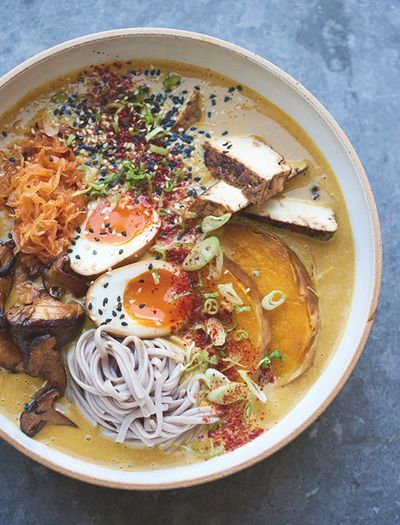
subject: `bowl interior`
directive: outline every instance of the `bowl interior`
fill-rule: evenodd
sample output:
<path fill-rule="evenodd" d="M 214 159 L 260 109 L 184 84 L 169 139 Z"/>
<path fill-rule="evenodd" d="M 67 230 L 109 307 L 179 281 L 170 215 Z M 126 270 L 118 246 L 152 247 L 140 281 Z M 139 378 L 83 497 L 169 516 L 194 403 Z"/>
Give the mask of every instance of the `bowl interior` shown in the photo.
<path fill-rule="evenodd" d="M 5 76 L 0 83 L 0 114 L 8 109 L 32 89 L 76 69 L 109 60 L 162 59 L 185 62 L 214 70 L 252 88 L 291 115 L 304 129 L 316 143 L 331 165 L 343 190 L 353 229 L 356 256 L 355 289 L 348 323 L 334 357 L 314 385 L 292 411 L 270 430 L 241 448 L 206 462 L 156 471 L 120 471 L 92 464 L 53 449 L 22 434 L 14 423 L 0 414 L 0 429 L 2 436 L 23 452 L 55 469 L 78 478 L 106 485 L 130 488 L 163 488 L 193 484 L 226 475 L 269 455 L 287 443 L 317 417 L 340 389 L 358 358 L 366 339 L 376 306 L 380 277 L 380 250 L 379 227 L 373 197 L 359 160 L 343 133 L 327 112 L 302 86 L 274 66 L 256 56 L 237 47 L 208 37 L 177 31 L 147 29 L 143 30 L 122 30 L 85 37 L 59 46 L 43 53 L 21 65 Z"/>

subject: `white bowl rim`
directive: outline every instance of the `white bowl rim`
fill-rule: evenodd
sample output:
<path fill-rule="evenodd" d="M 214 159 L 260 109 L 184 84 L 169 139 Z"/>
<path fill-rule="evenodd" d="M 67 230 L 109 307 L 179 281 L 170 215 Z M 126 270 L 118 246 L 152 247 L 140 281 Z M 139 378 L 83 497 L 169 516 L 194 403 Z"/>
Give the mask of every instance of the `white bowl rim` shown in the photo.
<path fill-rule="evenodd" d="M 79 480 L 102 486 L 132 490 L 160 490 L 187 487 L 213 481 L 227 476 L 249 467 L 270 456 L 291 442 L 322 414 L 343 387 L 356 364 L 363 350 L 376 314 L 381 283 L 382 265 L 382 249 L 379 217 L 371 187 L 361 162 L 349 140 L 340 126 L 320 102 L 305 88 L 291 76 L 267 60 L 250 51 L 224 40 L 199 33 L 177 29 L 142 27 L 140 28 L 124 28 L 94 33 L 69 40 L 49 48 L 22 62 L 0 78 L 0 89 L 28 70 L 45 60 L 62 52 L 91 43 L 132 35 L 139 35 L 159 37 L 170 36 L 208 43 L 216 47 L 231 51 L 269 71 L 296 90 L 321 116 L 338 138 L 349 156 L 353 164 L 363 188 L 372 224 L 374 251 L 374 276 L 373 291 L 369 306 L 369 315 L 351 361 L 338 379 L 335 386 L 319 406 L 298 426 L 289 434 L 283 437 L 273 446 L 255 455 L 248 460 L 239 462 L 233 466 L 222 468 L 213 473 L 189 479 L 159 483 L 118 482 L 78 472 L 49 459 L 40 453 L 33 451 L 26 445 L 15 439 L 4 429 L 0 427 L 0 437 L 30 458 L 58 472 Z"/>

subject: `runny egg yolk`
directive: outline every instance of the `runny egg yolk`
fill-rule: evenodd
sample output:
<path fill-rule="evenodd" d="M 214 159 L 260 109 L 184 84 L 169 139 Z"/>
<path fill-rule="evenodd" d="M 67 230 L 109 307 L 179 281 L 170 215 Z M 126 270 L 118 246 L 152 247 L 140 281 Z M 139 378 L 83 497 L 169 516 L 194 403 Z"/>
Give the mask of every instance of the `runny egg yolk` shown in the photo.
<path fill-rule="evenodd" d="M 188 279 L 183 275 L 176 275 L 163 269 L 146 272 L 130 280 L 125 289 L 123 297 L 123 304 L 130 316 L 142 325 L 159 328 L 175 329 L 183 325 L 186 321 L 193 307 L 192 294 L 189 288 Z"/>
<path fill-rule="evenodd" d="M 110 244 L 122 244 L 129 241 L 144 231 L 145 229 L 152 220 L 152 208 L 145 203 L 134 199 L 128 196 L 124 196 L 114 207 L 106 200 L 101 201 L 90 214 L 85 230 L 86 237 L 97 242 L 104 242 Z"/>

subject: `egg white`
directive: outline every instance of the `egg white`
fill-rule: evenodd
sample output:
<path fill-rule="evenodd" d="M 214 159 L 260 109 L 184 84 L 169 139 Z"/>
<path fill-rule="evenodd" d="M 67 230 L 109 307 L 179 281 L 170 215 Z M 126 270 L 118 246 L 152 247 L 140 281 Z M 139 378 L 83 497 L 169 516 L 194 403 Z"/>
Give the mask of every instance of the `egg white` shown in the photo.
<path fill-rule="evenodd" d="M 107 272 L 101 276 L 92 284 L 87 293 L 85 299 L 87 314 L 96 325 L 106 324 L 108 333 L 121 336 L 133 335 L 143 338 L 155 338 L 169 335 L 171 332 L 171 328 L 161 327 L 151 327 L 141 324 L 139 320 L 132 318 L 123 305 L 123 298 L 125 289 L 129 281 L 140 275 L 150 271 L 148 268 L 150 262 L 155 270 L 165 270 L 175 275 L 179 275 L 181 271 L 179 267 L 175 265 L 164 261 L 154 260 L 148 260 L 135 263 Z"/>
<path fill-rule="evenodd" d="M 97 242 L 89 238 L 84 235 L 89 217 L 93 211 L 101 201 L 100 199 L 90 203 L 88 207 L 88 213 L 84 222 L 78 230 L 75 238 L 70 248 L 69 256 L 72 270 L 80 275 L 91 276 L 96 276 L 110 269 L 132 262 L 145 253 L 149 246 L 153 241 L 160 227 L 160 219 L 156 211 L 153 211 L 152 217 L 145 229 L 130 240 L 120 244 L 112 244 L 101 241 Z"/>

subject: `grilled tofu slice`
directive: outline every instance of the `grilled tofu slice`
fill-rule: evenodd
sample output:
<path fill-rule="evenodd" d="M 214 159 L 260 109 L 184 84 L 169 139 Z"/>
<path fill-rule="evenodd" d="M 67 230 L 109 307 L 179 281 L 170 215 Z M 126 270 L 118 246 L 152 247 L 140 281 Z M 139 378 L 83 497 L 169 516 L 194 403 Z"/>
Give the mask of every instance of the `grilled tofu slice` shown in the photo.
<path fill-rule="evenodd" d="M 286 182 L 292 173 L 292 168 L 280 154 L 255 136 L 237 136 L 228 138 L 224 137 L 208 141 L 204 145 L 205 152 L 204 157 L 205 163 L 212 175 L 241 190 L 245 197 L 253 204 L 261 204 L 277 193 L 282 191 Z"/>
<path fill-rule="evenodd" d="M 219 180 L 198 196 L 192 205 L 190 211 L 195 213 L 198 216 L 205 216 L 209 215 L 220 216 L 226 213 L 237 213 L 251 204 L 251 203 L 240 188 L 234 186 L 222 180 Z M 291 171 L 288 179 L 290 179 L 306 171 L 308 167 L 306 161 L 290 161 Z"/>
<path fill-rule="evenodd" d="M 326 239 L 330 239 L 335 233 L 338 227 L 334 212 L 332 209 L 327 206 L 310 201 L 288 197 L 274 198 L 269 200 L 263 204 L 258 206 L 251 206 L 245 210 L 245 214 L 253 218 L 266 221 L 279 227 L 285 227 L 297 232 Z"/>
<path fill-rule="evenodd" d="M 250 202 L 244 194 L 242 190 L 221 180 L 211 186 L 196 198 L 189 209 L 197 216 L 205 216 L 209 215 L 220 216 L 226 213 L 236 213 L 250 204 Z"/>
<path fill-rule="evenodd" d="M 194 91 L 187 101 L 182 107 L 178 114 L 174 124 L 171 129 L 177 133 L 181 133 L 187 130 L 191 126 L 196 123 L 200 121 L 202 117 L 202 106 L 201 95 L 199 91 Z"/>

